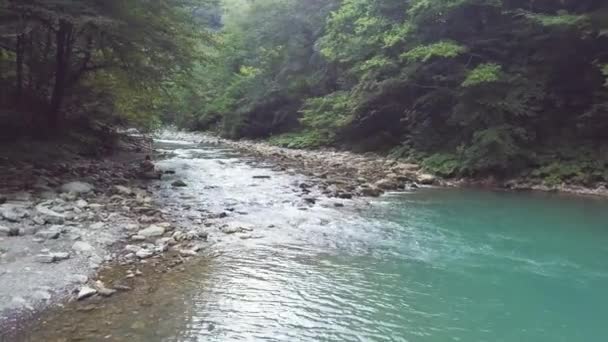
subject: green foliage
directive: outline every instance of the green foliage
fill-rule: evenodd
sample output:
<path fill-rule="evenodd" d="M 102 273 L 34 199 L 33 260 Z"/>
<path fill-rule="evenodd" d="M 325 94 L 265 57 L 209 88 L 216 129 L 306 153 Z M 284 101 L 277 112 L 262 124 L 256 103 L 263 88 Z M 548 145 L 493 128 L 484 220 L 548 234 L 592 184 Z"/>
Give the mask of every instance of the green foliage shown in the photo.
<path fill-rule="evenodd" d="M 585 15 L 579 15 L 571 14 L 564 12 L 557 15 L 552 15 L 532 13 L 527 13 L 526 16 L 531 19 L 532 19 L 545 26 L 574 26 L 583 24 L 588 22 L 589 18 Z"/>
<path fill-rule="evenodd" d="M 454 42 L 448 41 L 443 41 L 435 43 L 428 45 L 424 45 L 418 46 L 403 54 L 402 57 L 408 60 L 413 61 L 419 61 L 426 62 L 433 57 L 441 57 L 446 58 L 455 57 L 461 54 L 466 51 L 466 47 L 460 45 Z"/>
<path fill-rule="evenodd" d="M 496 82 L 501 79 L 501 74 L 502 68 L 500 65 L 493 63 L 485 63 L 478 66 L 474 69 L 469 72 L 465 80 L 462 84 L 463 87 L 469 87 L 478 85 L 486 83 Z"/>
<path fill-rule="evenodd" d="M 436 153 L 422 160 L 422 166 L 428 171 L 434 174 L 445 177 L 449 177 L 457 175 L 459 172 L 462 164 L 458 156 L 450 153 Z"/>

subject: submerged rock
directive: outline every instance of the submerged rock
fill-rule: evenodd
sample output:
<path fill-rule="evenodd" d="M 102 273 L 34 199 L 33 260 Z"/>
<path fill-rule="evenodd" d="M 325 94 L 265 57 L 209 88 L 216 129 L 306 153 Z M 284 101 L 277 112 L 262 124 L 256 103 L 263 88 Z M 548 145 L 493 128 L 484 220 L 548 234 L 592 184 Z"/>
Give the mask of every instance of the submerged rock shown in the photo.
<path fill-rule="evenodd" d="M 173 182 L 170 184 L 174 187 L 187 187 L 187 185 L 184 181 L 180 180 L 177 180 Z"/>

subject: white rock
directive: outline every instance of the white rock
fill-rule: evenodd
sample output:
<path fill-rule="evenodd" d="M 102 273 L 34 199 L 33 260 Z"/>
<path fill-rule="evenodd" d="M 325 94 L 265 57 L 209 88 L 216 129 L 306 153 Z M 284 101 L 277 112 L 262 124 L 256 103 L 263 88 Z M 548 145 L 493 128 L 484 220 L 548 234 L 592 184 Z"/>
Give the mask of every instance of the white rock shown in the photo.
<path fill-rule="evenodd" d="M 130 195 L 134 192 L 129 188 L 124 186 L 119 185 L 115 185 L 117 186 L 114 186 L 114 190 L 119 193 L 125 195 Z"/>
<path fill-rule="evenodd" d="M 141 250 L 142 248 L 142 247 L 134 245 L 126 245 L 124 248 L 124 250 L 128 252 L 135 253 Z"/>
<path fill-rule="evenodd" d="M 137 257 L 141 259 L 145 259 L 153 256 L 154 254 L 154 252 L 150 250 L 146 249 L 141 249 L 135 253 Z"/>
<path fill-rule="evenodd" d="M 38 205 L 37 207 L 36 205 L 36 210 L 41 214 L 50 217 L 62 218 L 62 219 L 66 217 L 66 216 L 57 212 L 47 208 L 42 205 Z"/>
<path fill-rule="evenodd" d="M 80 253 L 87 253 L 92 252 L 94 248 L 89 243 L 81 241 L 77 241 L 72 245 L 72 249 L 77 252 Z"/>
<path fill-rule="evenodd" d="M 151 226 L 145 229 L 139 231 L 137 235 L 141 235 L 146 237 L 146 238 L 162 236 L 165 232 L 165 228 L 155 225 L 151 225 Z"/>
<path fill-rule="evenodd" d="M 76 206 L 79 208 L 86 208 L 88 206 L 88 202 L 82 199 L 80 199 L 76 201 Z"/>
<path fill-rule="evenodd" d="M 97 292 L 97 290 L 87 286 L 83 286 L 79 291 L 77 297 L 78 300 L 82 300 L 92 296 L 96 294 Z"/>
<path fill-rule="evenodd" d="M 81 194 L 90 192 L 94 190 L 94 186 L 88 183 L 77 181 L 73 182 L 67 183 L 61 186 L 61 191 L 67 193 L 72 193 Z"/>

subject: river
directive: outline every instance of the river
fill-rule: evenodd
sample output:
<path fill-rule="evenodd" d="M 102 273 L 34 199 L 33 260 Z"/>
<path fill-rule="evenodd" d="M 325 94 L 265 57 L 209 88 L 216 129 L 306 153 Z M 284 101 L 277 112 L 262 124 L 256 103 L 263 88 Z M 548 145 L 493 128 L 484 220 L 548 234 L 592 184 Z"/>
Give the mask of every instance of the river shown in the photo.
<path fill-rule="evenodd" d="M 315 205 L 308 204 L 298 195 L 298 185 L 307 179 L 290 171 L 279 171 L 229 149 L 192 142 L 160 140 L 155 148 L 167 155 L 158 166 L 177 171 L 173 178 L 184 180 L 189 186 L 176 190 L 170 186 L 171 178 L 159 183 L 158 200 L 185 220 L 197 220 L 202 213 L 228 211 L 229 219 L 253 225 L 254 231 L 230 236 L 213 230 L 205 256 L 178 275 L 160 277 L 143 300 L 126 294 L 97 310 L 59 313 L 48 318 L 48 324 L 34 334 L 49 341 L 62 338 L 83 338 L 89 340 L 162 341 L 402 341 L 419 342 L 462 341 L 516 342 L 599 341 L 608 340 L 608 262 L 608 204 L 605 200 L 555 195 L 432 188 L 386 195 L 377 199 L 334 200 L 320 197 Z"/>

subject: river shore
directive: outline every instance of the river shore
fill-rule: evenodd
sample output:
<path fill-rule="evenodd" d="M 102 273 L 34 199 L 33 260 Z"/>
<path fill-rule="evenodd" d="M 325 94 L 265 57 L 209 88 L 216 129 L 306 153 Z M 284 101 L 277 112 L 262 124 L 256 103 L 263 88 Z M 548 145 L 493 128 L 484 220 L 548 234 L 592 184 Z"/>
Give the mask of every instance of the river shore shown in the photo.
<path fill-rule="evenodd" d="M 145 139 L 124 136 L 113 155 L 101 157 L 82 157 L 71 145 L 25 141 L 3 146 L 1 153 L 0 176 L 0 294 L 0 340 L 10 340 L 35 317 L 47 308 L 70 301 L 109 297 L 120 291 L 131 291 L 134 281 L 147 272 L 176 267 L 197 254 L 207 237 L 203 228 L 178 223 L 171 211 L 158 206 L 153 199 L 158 184 L 140 169 L 140 164 L 151 151 L 150 142 Z M 120 266 L 121 274 L 103 279 L 99 276 Z"/>
<path fill-rule="evenodd" d="M 507 191 L 536 191 L 588 196 L 608 197 L 608 184 L 600 183 L 589 186 L 577 184 L 568 184 L 548 185 L 538 181 L 522 178 L 497 179 L 493 177 L 477 178 L 442 178 L 425 171 L 420 165 L 386 157 L 375 153 L 360 154 L 333 149 L 305 150 L 290 149 L 274 146 L 262 141 L 223 139 L 211 134 L 203 134 L 202 143 L 222 144 L 274 163 L 281 169 L 292 169 L 315 179 L 326 195 L 335 197 L 366 196 L 378 196 L 387 191 L 411 190 L 421 186 L 468 187 Z"/>

